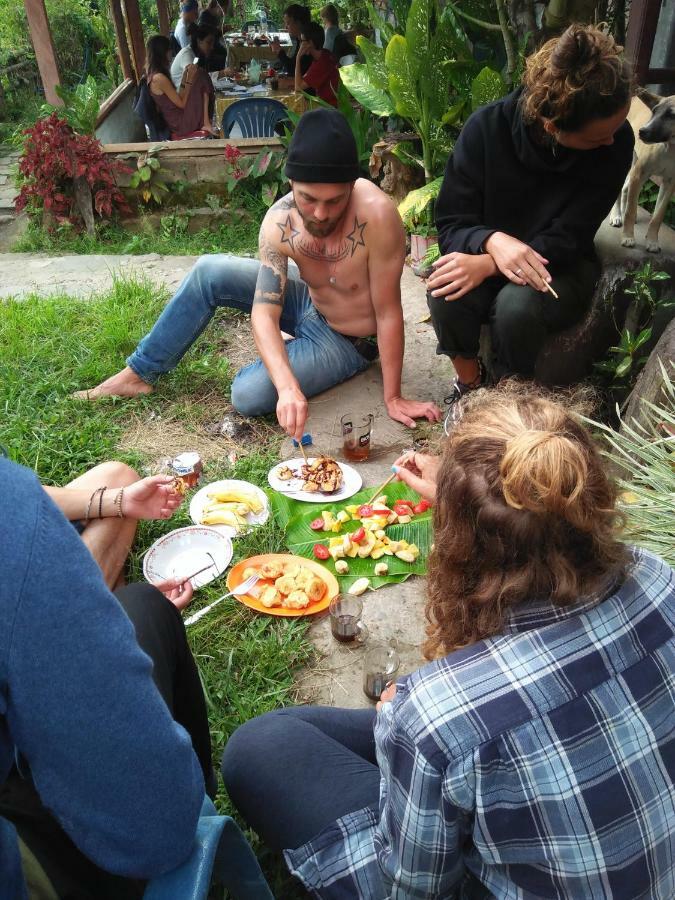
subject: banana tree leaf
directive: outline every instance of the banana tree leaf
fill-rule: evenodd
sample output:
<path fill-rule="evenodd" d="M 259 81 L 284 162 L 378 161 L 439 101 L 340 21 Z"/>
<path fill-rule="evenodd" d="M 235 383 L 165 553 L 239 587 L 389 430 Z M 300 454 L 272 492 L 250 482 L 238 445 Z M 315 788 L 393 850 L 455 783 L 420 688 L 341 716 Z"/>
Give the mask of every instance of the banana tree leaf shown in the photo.
<path fill-rule="evenodd" d="M 413 221 L 419 218 L 429 203 L 438 196 L 443 179 L 439 177 L 415 190 L 410 192 L 403 201 L 399 204 L 398 209 L 400 215 L 404 223 L 409 227 Z"/>
<path fill-rule="evenodd" d="M 385 53 L 384 48 L 379 47 L 365 37 L 360 35 L 356 37 L 356 42 L 365 59 L 370 79 L 372 85 L 379 90 L 384 91 L 388 91 L 388 76 L 385 61 Z"/>
<path fill-rule="evenodd" d="M 342 67 L 339 70 L 341 80 L 355 99 L 367 110 L 377 116 L 391 116 L 395 114 L 396 110 L 388 93 L 375 87 L 371 82 L 366 65 L 356 63 L 351 65 Z"/>
<path fill-rule="evenodd" d="M 321 564 L 337 577 L 342 591 L 346 591 L 358 578 L 369 577 L 371 590 L 388 584 L 401 582 L 413 574 L 422 575 L 426 574 L 428 556 L 433 539 L 432 535 L 431 512 L 427 511 L 408 524 L 390 526 L 385 530 L 392 540 L 404 539 L 420 547 L 420 555 L 414 564 L 407 563 L 394 556 L 384 556 L 378 560 L 354 558 L 345 560 L 351 569 L 348 575 L 340 576 L 335 571 L 335 565 L 332 559 Z M 309 558 L 314 558 L 313 547 L 318 543 L 328 544 L 330 537 L 336 537 L 335 533 L 311 531 L 310 523 L 325 509 L 336 513 L 348 505 L 354 505 L 367 502 L 372 496 L 372 488 L 362 491 L 345 501 L 324 506 L 316 504 L 313 509 L 305 510 L 307 504 L 300 504 L 296 501 L 290 501 L 295 506 L 301 505 L 304 509 L 289 519 L 286 530 L 286 542 L 290 552 Z M 419 501 L 418 495 L 404 484 L 398 483 L 388 486 L 385 490 L 389 505 L 402 498 Z M 377 562 L 386 562 L 390 572 L 385 576 L 374 576 L 374 568 Z M 359 521 L 350 521 L 344 525 L 340 535 L 355 531 L 361 526 Z M 283 501 L 289 502 L 290 498 L 282 497 Z M 277 504 L 276 497 L 272 503 Z"/>
<path fill-rule="evenodd" d="M 414 79 L 418 78 L 421 70 L 425 70 L 429 63 L 429 52 L 431 39 L 436 23 L 437 0 L 412 0 L 407 18 L 405 37 L 407 45 L 410 69 Z"/>
<path fill-rule="evenodd" d="M 421 119 L 422 111 L 421 111 L 417 80 L 411 64 L 410 55 L 406 39 L 400 35 L 394 35 L 387 46 L 385 53 L 385 58 L 389 79 L 389 90 L 395 104 L 395 110 L 397 114 L 416 123 Z"/>
<path fill-rule="evenodd" d="M 506 85 L 500 73 L 485 66 L 473 80 L 471 90 L 471 95 L 472 109 L 475 110 L 500 98 L 506 94 L 507 90 Z"/>

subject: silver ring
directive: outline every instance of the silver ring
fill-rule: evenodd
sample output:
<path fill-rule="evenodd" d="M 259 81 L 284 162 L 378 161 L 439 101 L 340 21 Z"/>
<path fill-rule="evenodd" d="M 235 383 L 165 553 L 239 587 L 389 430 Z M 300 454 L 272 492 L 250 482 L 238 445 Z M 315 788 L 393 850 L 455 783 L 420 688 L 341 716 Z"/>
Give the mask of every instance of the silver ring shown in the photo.
<path fill-rule="evenodd" d="M 516 275 L 518 276 L 522 276 L 522 269 L 520 268 L 518 268 L 515 272 Z"/>

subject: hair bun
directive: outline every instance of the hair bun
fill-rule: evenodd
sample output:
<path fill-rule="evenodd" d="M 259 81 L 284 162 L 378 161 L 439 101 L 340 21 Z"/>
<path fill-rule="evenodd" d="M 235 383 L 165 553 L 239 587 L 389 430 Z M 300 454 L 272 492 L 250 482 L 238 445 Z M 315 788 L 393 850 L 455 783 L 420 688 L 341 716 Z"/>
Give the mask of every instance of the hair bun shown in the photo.
<path fill-rule="evenodd" d="M 551 69 L 554 76 L 562 78 L 580 76 L 593 67 L 601 60 L 602 50 L 595 38 L 594 32 L 579 25 L 570 25 L 559 38 L 556 46 L 551 55 Z"/>
<path fill-rule="evenodd" d="M 589 475 L 587 459 L 576 441 L 563 434 L 554 431 L 529 429 L 508 440 L 500 467 L 503 497 L 509 506 L 539 514 L 553 514 L 561 516 L 580 528 L 587 517 L 583 502 L 583 498 Z"/>

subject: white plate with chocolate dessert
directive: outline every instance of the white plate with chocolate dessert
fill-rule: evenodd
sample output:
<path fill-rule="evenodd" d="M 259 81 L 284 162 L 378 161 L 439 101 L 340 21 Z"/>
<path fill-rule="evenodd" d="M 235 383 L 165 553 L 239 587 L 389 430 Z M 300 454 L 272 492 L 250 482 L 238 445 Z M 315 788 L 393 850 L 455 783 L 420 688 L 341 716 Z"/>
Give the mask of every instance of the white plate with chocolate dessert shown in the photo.
<path fill-rule="evenodd" d="M 268 474 L 268 480 L 271 487 L 295 500 L 313 503 L 323 503 L 341 501 L 352 496 L 362 488 L 362 479 L 357 470 L 345 463 L 338 463 L 330 457 L 308 457 L 307 464 L 303 458 L 299 458 L 283 461 L 272 468 Z"/>

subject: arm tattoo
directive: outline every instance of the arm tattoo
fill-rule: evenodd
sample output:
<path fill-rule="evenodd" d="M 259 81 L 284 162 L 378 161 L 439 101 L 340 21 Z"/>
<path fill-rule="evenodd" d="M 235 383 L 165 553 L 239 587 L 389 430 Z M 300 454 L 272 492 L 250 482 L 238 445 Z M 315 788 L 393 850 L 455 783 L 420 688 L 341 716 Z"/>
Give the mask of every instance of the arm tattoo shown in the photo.
<path fill-rule="evenodd" d="M 254 304 L 268 304 L 282 307 L 283 305 L 281 282 L 281 276 L 268 265 L 261 264 L 256 284 L 255 294 L 253 301 Z"/>
<path fill-rule="evenodd" d="M 281 210 L 287 210 L 296 208 L 292 192 L 281 198 L 272 205 L 271 209 L 272 211 Z"/>

